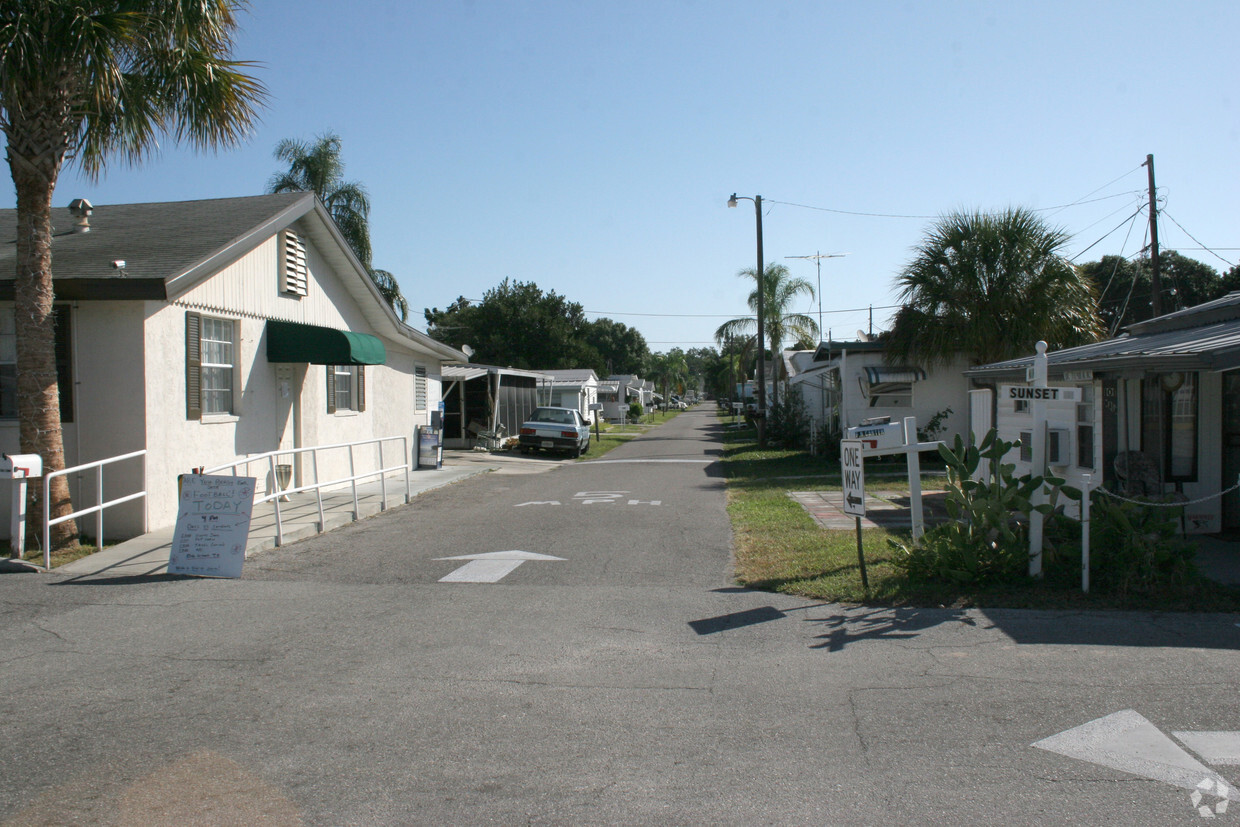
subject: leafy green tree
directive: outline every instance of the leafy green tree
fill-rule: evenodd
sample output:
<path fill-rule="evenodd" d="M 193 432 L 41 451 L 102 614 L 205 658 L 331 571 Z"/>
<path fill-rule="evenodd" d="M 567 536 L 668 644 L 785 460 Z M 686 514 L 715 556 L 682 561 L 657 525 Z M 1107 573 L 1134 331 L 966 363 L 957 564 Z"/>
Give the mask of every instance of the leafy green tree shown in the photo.
<path fill-rule="evenodd" d="M 1116 256 L 1106 256 L 1099 261 L 1080 265 L 1080 270 L 1093 284 L 1099 296 L 1099 312 L 1109 334 L 1113 335 L 1126 326 L 1152 317 L 1151 267 L 1148 258 L 1133 260 Z M 1169 313 L 1219 298 L 1229 290 L 1225 280 L 1209 265 L 1170 250 L 1160 254 L 1160 277 L 1163 312 Z"/>
<path fill-rule="evenodd" d="M 545 293 L 535 284 L 505 279 L 500 285 L 487 291 L 479 304 L 473 304 L 461 297 L 443 312 L 433 307 L 424 311 L 429 334 L 438 340 L 459 347 L 467 344 L 474 349 L 474 361 L 531 370 L 590 368 L 599 371 L 602 357 L 585 336 L 590 326 L 581 305 L 553 292 Z"/>
<path fill-rule="evenodd" d="M 268 183 L 268 192 L 313 192 L 322 202 L 352 250 L 367 271 L 379 292 L 405 322 L 408 317 L 408 304 L 394 275 L 388 271 L 374 268 L 372 264 L 372 248 L 369 229 L 370 201 L 364 186 L 359 183 L 343 180 L 344 167 L 341 138 L 332 133 L 326 133 L 310 143 L 289 139 L 281 140 L 274 152 L 275 158 L 290 165 L 286 171 L 274 174 Z"/>
<path fill-rule="evenodd" d="M 942 217 L 927 233 L 913 259 L 899 276 L 901 307 L 886 338 L 889 359 L 944 363 L 963 353 L 976 365 L 1032 354 L 1036 342 L 1043 339 L 1054 349 L 1095 341 L 1104 333 L 1092 284 L 1062 254 L 1069 237 L 1065 231 L 1049 227 L 1034 213 L 1020 207 L 999 213 L 959 212 Z"/>
<path fill-rule="evenodd" d="M 770 263 L 765 266 L 762 280 L 765 342 L 775 366 L 775 376 L 771 377 L 773 391 L 771 401 L 772 406 L 778 403 L 778 381 L 782 366 L 782 344 L 789 336 L 795 341 L 818 339 L 818 325 L 810 315 L 791 311 L 796 300 L 803 296 L 811 300 L 815 297 L 815 290 L 812 284 L 800 277 L 792 277 L 784 264 Z M 748 268 L 737 273 L 741 277 L 755 280 L 755 287 L 748 297 L 748 305 L 756 314 L 731 320 L 718 327 L 715 336 L 720 344 L 733 339 L 754 341 L 757 331 L 758 282 L 756 268 Z M 765 354 L 760 354 L 758 358 L 764 358 Z"/>
<path fill-rule="evenodd" d="M 689 385 L 696 390 L 702 390 L 708 387 L 709 383 L 708 379 L 720 358 L 719 354 L 713 347 L 695 347 L 685 351 L 685 358 L 688 369 L 689 379 Z"/>
<path fill-rule="evenodd" d="M 1234 265 L 1221 275 L 1219 289 L 1223 296 L 1233 291 L 1240 290 L 1240 265 Z"/>
<path fill-rule="evenodd" d="M 267 94 L 261 84 L 246 72 L 252 65 L 230 59 L 240 0 L 9 0 L 0 5 L 0 126 L 7 140 L 7 156 L 16 192 L 17 226 L 15 296 L 17 360 L 17 394 L 21 451 L 42 455 L 46 471 L 64 469 L 64 457 L 54 346 L 51 202 L 65 160 L 76 161 L 87 175 L 96 179 L 115 155 L 135 164 L 145 160 L 164 135 L 202 150 L 233 145 L 249 134 Z M 73 511 L 66 479 L 57 477 L 50 492 L 50 513 L 54 518 Z M 53 527 L 53 544 L 61 546 L 76 542 L 76 523 L 68 521 Z M 33 520 L 42 510 L 40 487 L 34 486 Z"/>
<path fill-rule="evenodd" d="M 599 377 L 615 374 L 640 374 L 651 353 L 641 332 L 608 318 L 599 318 L 590 323 L 584 333 L 585 340 L 601 355 L 602 365 L 594 368 Z"/>

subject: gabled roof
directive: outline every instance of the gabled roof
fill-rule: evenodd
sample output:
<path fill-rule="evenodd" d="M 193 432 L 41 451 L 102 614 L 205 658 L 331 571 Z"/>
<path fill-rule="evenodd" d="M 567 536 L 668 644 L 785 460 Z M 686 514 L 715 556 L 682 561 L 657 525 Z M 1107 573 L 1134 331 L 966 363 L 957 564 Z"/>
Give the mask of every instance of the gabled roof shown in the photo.
<path fill-rule="evenodd" d="M 1125 371 L 1131 370 L 1168 371 L 1193 370 L 1221 371 L 1240 367 L 1240 292 L 1233 292 L 1220 299 L 1129 326 L 1121 337 L 1047 353 L 1048 370 L 1053 377 L 1075 369 Z M 976 367 L 966 371 L 966 375 L 978 378 L 1020 374 L 1034 362 L 1031 354 L 1026 357 Z"/>
<path fill-rule="evenodd" d="M 88 232 L 76 232 L 77 218 L 66 208 L 53 208 L 53 280 L 57 299 L 87 300 L 172 300 L 263 243 L 278 231 L 303 218 L 302 226 L 335 271 L 374 329 L 399 340 L 403 338 L 446 359 L 464 359 L 464 354 L 402 323 L 378 291 L 315 194 L 300 192 L 188 201 L 93 206 Z M 16 209 L 0 210 L 0 299 L 12 299 L 16 263 Z M 123 269 L 112 266 L 117 260 L 126 262 Z"/>
<path fill-rule="evenodd" d="M 593 369 L 556 369 L 552 370 L 544 370 L 543 373 L 553 378 L 556 384 L 583 384 L 593 381 L 597 382 L 598 378 Z"/>

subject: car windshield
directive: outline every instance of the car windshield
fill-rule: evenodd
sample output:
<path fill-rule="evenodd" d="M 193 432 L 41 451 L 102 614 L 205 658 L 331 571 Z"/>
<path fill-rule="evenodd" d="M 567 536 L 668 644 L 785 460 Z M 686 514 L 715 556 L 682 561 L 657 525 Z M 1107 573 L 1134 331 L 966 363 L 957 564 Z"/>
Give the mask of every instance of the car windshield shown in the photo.
<path fill-rule="evenodd" d="M 540 408 L 535 411 L 530 421 L 560 424 L 575 424 L 572 411 L 560 409 L 546 408 Z"/>

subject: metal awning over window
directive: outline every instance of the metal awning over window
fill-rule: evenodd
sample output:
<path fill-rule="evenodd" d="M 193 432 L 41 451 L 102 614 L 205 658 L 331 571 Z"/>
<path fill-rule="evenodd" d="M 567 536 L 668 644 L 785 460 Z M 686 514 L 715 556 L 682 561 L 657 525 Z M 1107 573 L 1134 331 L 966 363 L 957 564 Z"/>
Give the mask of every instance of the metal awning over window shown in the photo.
<path fill-rule="evenodd" d="M 267 323 L 267 361 L 273 363 L 301 363 L 331 365 L 377 365 L 386 363 L 386 353 L 383 343 L 378 337 L 369 334 L 337 330 L 320 326 L 270 320 Z"/>
<path fill-rule="evenodd" d="M 888 383 L 910 383 L 925 380 L 927 376 L 925 370 L 917 367 L 865 367 L 866 380 L 868 384 L 872 385 Z"/>

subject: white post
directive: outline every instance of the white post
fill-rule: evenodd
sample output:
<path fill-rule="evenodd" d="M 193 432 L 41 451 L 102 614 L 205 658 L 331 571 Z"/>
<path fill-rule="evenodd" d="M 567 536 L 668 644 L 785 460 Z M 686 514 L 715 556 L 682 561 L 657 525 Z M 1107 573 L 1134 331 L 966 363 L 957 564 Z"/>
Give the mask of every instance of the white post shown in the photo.
<path fill-rule="evenodd" d="M 24 557 L 26 529 L 26 505 L 27 483 L 25 476 L 15 476 L 12 480 L 11 527 L 10 532 L 11 558 L 16 559 Z M 46 549 L 48 541 L 45 541 Z"/>
<path fill-rule="evenodd" d="M 1082 533 L 1081 537 L 1082 559 L 1082 593 L 1089 593 L 1090 567 L 1090 494 L 1092 487 L 1092 475 L 1086 474 L 1083 478 L 1083 496 L 1081 504 L 1081 515 Z"/>
<path fill-rule="evenodd" d="M 1031 449 L 1032 458 L 1030 471 L 1033 476 L 1038 477 L 1044 476 L 1046 468 L 1046 402 L 1038 397 L 1031 401 L 1032 420 Z M 1042 574 L 1043 515 L 1032 508 L 1029 517 L 1029 535 L 1030 549 L 1029 572 L 1031 577 L 1040 578 Z M 1036 353 L 1033 363 L 1033 388 L 1048 388 L 1047 351 L 1047 342 L 1039 341 L 1035 345 Z M 1041 504 L 1045 498 L 1040 485 L 1032 495 L 1031 501 L 1034 506 Z"/>
<path fill-rule="evenodd" d="M 919 451 L 917 450 L 918 440 L 915 417 L 907 417 L 903 419 L 910 494 L 912 534 L 914 542 L 924 535 L 924 521 L 920 475 Z"/>

